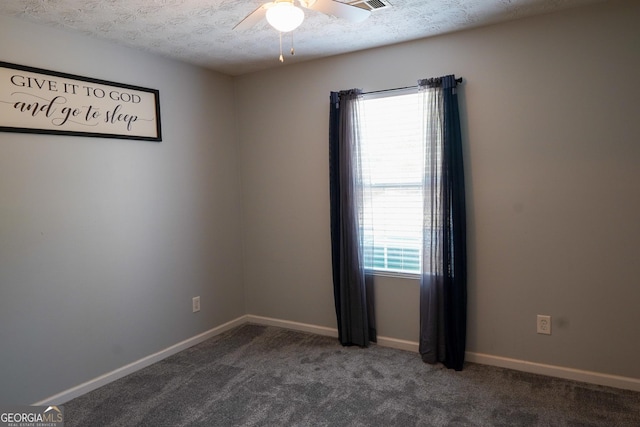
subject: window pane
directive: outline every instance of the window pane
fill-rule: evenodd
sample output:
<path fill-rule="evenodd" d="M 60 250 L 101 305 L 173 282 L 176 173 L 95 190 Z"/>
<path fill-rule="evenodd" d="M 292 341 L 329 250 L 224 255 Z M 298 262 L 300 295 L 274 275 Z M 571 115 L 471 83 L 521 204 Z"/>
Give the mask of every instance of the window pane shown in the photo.
<path fill-rule="evenodd" d="M 363 171 L 365 178 L 366 193 L 363 216 L 366 241 L 374 246 L 365 255 L 367 267 L 377 270 L 416 273 L 420 273 L 423 219 L 422 215 L 423 205 L 422 195 L 423 163 L 424 158 L 420 98 L 418 93 L 364 100 L 362 143 Z"/>

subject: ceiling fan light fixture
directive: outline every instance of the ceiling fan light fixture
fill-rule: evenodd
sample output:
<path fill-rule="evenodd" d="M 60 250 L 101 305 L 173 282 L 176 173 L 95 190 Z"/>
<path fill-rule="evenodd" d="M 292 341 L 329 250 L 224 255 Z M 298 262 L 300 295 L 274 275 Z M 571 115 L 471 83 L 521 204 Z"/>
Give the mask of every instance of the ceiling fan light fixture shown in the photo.
<path fill-rule="evenodd" d="M 297 28 L 304 21 L 304 12 L 293 4 L 293 2 L 285 1 L 283 2 L 277 2 L 266 11 L 266 18 L 269 24 L 277 30 L 281 32 L 289 32 Z"/>

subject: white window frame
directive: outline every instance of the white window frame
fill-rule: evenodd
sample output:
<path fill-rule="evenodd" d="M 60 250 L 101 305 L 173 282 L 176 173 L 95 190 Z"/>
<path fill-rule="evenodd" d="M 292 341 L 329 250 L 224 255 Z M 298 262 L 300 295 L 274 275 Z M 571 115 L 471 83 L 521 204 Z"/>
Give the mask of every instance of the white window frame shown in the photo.
<path fill-rule="evenodd" d="M 372 270 L 375 275 L 410 278 L 416 278 L 421 275 L 422 267 L 422 249 L 423 245 L 422 218 L 422 194 L 419 203 L 421 207 L 416 214 L 416 218 L 415 243 L 403 242 L 399 236 L 388 238 L 374 234 L 375 241 L 373 250 L 377 251 L 381 247 L 384 252 L 384 266 L 367 265 L 365 267 Z M 413 88 L 408 90 L 364 95 L 361 121 L 363 128 L 361 134 L 364 153 L 369 137 L 366 126 L 371 126 L 367 120 L 367 110 L 371 108 L 371 101 L 409 95 L 415 98 L 415 104 L 417 108 L 416 117 L 420 115 L 420 95 L 417 89 Z M 389 267 L 389 257 L 387 252 L 391 249 L 400 249 L 417 250 L 417 256 L 418 270 Z M 418 180 L 403 182 L 400 176 L 397 182 L 389 181 L 373 183 L 367 186 L 365 190 L 381 189 L 423 188 L 422 169 L 420 169 L 420 176 Z M 422 132 L 422 119 L 414 123 L 417 132 Z M 389 122 L 394 122 L 393 118 L 389 118 Z M 418 147 L 422 151 L 425 147 Z M 400 262 L 405 261 L 402 256 Z M 422 137 L 419 143 L 423 144 Z M 422 162 L 422 157 L 418 160 Z"/>

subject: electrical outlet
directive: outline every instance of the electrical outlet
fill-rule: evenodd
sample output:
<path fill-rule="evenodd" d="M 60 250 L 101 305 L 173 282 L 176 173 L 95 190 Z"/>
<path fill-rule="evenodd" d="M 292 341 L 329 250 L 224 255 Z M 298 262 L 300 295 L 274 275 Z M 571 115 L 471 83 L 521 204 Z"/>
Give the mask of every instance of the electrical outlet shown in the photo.
<path fill-rule="evenodd" d="M 547 315 L 537 315 L 537 333 L 540 334 L 544 334 L 551 335 L 551 316 Z"/>
<path fill-rule="evenodd" d="M 197 296 L 192 298 L 192 309 L 194 313 L 200 311 L 200 296 Z"/>

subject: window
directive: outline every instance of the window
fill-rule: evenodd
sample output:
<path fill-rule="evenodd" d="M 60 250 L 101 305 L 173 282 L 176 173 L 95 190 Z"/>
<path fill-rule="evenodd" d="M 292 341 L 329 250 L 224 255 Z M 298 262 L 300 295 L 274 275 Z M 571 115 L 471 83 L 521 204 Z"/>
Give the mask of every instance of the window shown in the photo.
<path fill-rule="evenodd" d="M 417 91 L 389 96 L 364 98 L 361 120 L 362 168 L 364 178 L 363 235 L 365 243 L 365 267 L 384 272 L 419 274 L 421 270 L 423 215 L 423 163 L 424 159 L 423 132 L 422 96 Z"/>

